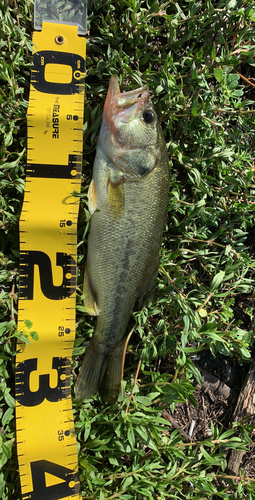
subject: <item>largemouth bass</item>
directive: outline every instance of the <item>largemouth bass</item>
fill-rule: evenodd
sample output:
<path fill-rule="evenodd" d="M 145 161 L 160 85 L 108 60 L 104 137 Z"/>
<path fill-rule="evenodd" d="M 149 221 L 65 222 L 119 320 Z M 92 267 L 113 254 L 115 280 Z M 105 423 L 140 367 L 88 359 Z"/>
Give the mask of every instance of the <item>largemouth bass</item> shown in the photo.
<path fill-rule="evenodd" d="M 89 209 L 91 213 L 90 228 L 88 239 L 88 251 L 84 282 L 84 296 L 85 308 L 89 314 L 98 315 L 96 328 L 87 348 L 76 386 L 76 396 L 82 399 L 91 397 L 97 390 L 104 401 L 114 402 L 118 396 L 122 374 L 122 363 L 127 325 L 135 305 L 139 308 L 152 297 L 156 284 L 159 261 L 159 251 L 168 207 L 169 165 L 164 137 L 146 86 L 120 94 L 117 76 L 113 75 L 110 80 L 102 121 L 93 169 L 93 176 L 88 193 Z"/>

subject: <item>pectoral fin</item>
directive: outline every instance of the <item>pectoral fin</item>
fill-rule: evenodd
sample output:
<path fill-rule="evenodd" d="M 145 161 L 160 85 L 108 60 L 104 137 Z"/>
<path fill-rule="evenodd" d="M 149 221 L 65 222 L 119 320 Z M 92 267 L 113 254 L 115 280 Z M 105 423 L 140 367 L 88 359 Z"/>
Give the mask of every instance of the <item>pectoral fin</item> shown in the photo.
<path fill-rule="evenodd" d="M 109 179 L 108 184 L 108 193 L 107 204 L 110 214 L 111 217 L 115 219 L 119 220 L 123 217 L 124 213 L 124 207 L 125 197 L 124 188 L 122 180 L 114 182 Z"/>
<path fill-rule="evenodd" d="M 88 205 L 89 211 L 91 215 L 93 214 L 97 207 L 97 199 L 96 184 L 94 179 L 92 179 L 89 187 L 88 194 Z"/>
<path fill-rule="evenodd" d="M 86 265 L 85 269 L 84 284 L 83 288 L 84 298 L 84 304 L 87 312 L 91 315 L 99 315 L 100 312 L 97 305 L 92 289 L 89 275 L 88 270 Z"/>

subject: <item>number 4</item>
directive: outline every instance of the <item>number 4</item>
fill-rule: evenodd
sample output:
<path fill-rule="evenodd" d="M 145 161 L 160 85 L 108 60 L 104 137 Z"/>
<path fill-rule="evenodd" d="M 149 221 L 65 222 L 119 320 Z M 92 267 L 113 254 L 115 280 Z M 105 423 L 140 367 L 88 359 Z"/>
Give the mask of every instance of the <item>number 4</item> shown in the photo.
<path fill-rule="evenodd" d="M 66 497 L 80 494 L 79 493 L 79 482 L 78 477 L 73 470 L 55 463 L 45 460 L 41 460 L 37 461 L 31 462 L 31 470 L 33 485 L 33 491 L 25 495 L 24 500 L 27 498 L 31 500 L 59 500 Z M 46 487 L 46 483 L 45 472 L 63 480 L 63 482 Z"/>

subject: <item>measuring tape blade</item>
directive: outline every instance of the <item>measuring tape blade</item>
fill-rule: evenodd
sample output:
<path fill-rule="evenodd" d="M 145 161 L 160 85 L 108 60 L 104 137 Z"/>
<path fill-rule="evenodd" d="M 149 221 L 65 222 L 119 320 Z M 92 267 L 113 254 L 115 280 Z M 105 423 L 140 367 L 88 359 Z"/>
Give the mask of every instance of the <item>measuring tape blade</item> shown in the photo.
<path fill-rule="evenodd" d="M 28 124 L 28 152 L 26 186 L 20 222 L 20 277 L 18 319 L 18 330 L 27 336 L 30 343 L 18 341 L 16 363 L 16 412 L 18 457 L 23 500 L 81 499 L 78 472 L 78 460 L 70 388 L 71 358 L 75 335 L 77 221 L 79 205 L 79 198 L 72 196 L 73 190 L 80 191 L 82 164 L 85 61 L 85 39 L 78 36 L 76 26 L 44 22 L 42 32 L 34 33 L 33 42 L 35 47 L 27 118 Z"/>

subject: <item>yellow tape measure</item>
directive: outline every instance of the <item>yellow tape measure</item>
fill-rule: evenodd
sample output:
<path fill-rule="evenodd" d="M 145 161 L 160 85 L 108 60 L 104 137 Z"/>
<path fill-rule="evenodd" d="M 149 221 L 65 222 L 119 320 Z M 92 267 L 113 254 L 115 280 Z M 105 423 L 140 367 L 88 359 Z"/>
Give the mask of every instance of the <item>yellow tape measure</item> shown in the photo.
<path fill-rule="evenodd" d="M 73 189 L 79 192 L 82 164 L 85 62 L 85 38 L 79 37 L 76 26 L 44 22 L 42 31 L 34 33 L 33 42 L 35 46 L 28 112 L 28 153 L 26 187 L 20 222 L 20 279 L 18 321 L 18 330 L 23 331 L 25 320 L 30 320 L 39 336 L 39 341 L 31 340 L 31 344 L 18 342 L 16 362 L 16 411 L 18 456 L 23 500 L 81 499 L 78 472 L 77 450 L 72 409 L 70 384 L 71 357 L 75 335 L 77 218 L 80 200 L 72 196 Z"/>

